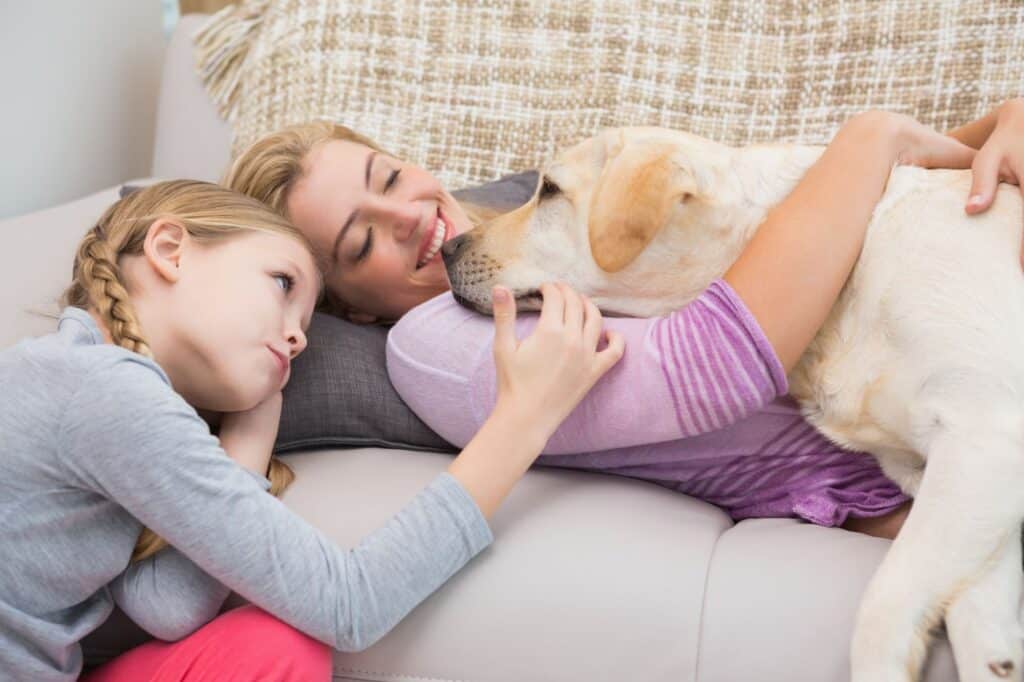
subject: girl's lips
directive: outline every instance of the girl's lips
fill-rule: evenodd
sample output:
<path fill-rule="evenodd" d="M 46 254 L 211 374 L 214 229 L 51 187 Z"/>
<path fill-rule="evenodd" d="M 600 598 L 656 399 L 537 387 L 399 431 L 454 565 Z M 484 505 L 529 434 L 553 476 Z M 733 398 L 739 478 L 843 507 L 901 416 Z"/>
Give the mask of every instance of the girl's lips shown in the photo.
<path fill-rule="evenodd" d="M 273 356 L 278 367 L 278 372 L 283 385 L 288 376 L 290 367 L 290 363 L 284 355 L 272 348 L 268 346 L 268 348 Z"/>

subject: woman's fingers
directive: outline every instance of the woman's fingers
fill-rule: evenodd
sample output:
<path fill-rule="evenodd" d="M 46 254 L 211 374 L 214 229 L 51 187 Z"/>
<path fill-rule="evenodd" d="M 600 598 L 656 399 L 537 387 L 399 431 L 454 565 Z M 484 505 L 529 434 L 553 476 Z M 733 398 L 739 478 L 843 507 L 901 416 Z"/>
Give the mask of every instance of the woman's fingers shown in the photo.
<path fill-rule="evenodd" d="M 515 330 L 516 310 L 515 303 L 510 291 L 506 288 L 501 286 L 495 286 L 492 290 L 492 299 L 495 330 L 494 351 L 499 361 L 507 357 L 515 350 L 517 342 Z"/>
<path fill-rule="evenodd" d="M 999 168 L 1002 161 L 1001 154 L 983 149 L 976 156 L 972 165 L 972 184 L 965 208 L 966 213 L 973 215 L 987 210 L 991 204 L 999 181 Z"/>

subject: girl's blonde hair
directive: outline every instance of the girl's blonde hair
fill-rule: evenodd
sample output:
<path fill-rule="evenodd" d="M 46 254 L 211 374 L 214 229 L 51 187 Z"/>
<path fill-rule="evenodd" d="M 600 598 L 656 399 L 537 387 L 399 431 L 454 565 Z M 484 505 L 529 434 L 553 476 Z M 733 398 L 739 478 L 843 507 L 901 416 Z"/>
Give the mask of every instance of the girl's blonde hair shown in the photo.
<path fill-rule="evenodd" d="M 62 297 L 63 305 L 93 310 L 103 319 L 115 344 L 150 358 L 152 353 L 137 318 L 118 262 L 122 256 L 141 254 L 149 228 L 157 218 L 167 218 L 180 225 L 199 243 L 211 243 L 254 231 L 270 232 L 294 238 L 310 248 L 309 241 L 285 219 L 251 198 L 217 185 L 200 181 L 179 180 L 158 183 L 132 192 L 109 207 L 80 243 L 74 261 L 72 282 Z M 270 493 L 278 497 L 294 479 L 293 470 L 276 458 L 272 458 L 269 465 Z M 148 528 L 143 528 L 131 557 L 135 561 L 144 560 L 168 544 Z"/>
<path fill-rule="evenodd" d="M 290 192 L 307 171 L 305 161 L 309 153 L 319 144 L 333 140 L 353 142 L 386 154 L 375 142 L 347 127 L 325 120 L 317 120 L 291 126 L 261 138 L 241 153 L 233 162 L 222 181 L 224 185 L 258 200 L 282 216 L 288 216 L 287 205 Z M 318 310 L 348 319 L 353 309 L 328 290 Z M 485 207 L 459 202 L 474 227 L 495 216 L 498 212 Z"/>

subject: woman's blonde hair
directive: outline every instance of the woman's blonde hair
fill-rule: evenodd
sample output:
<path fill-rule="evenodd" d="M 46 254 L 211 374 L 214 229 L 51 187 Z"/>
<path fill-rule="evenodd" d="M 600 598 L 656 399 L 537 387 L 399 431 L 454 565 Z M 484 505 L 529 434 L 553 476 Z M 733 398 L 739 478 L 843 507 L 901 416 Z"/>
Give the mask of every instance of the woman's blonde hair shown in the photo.
<path fill-rule="evenodd" d="M 333 140 L 353 142 L 386 154 L 375 142 L 347 127 L 324 119 L 290 126 L 261 138 L 246 149 L 234 160 L 222 181 L 224 185 L 258 200 L 279 214 L 288 217 L 287 204 L 290 192 L 307 171 L 305 161 L 309 153 L 319 144 Z M 327 290 L 318 310 L 347 319 L 354 310 Z M 474 227 L 497 215 L 497 211 L 480 206 L 459 202 Z"/>
<path fill-rule="evenodd" d="M 152 353 L 137 319 L 119 262 L 122 256 L 141 254 L 149 228 L 157 218 L 169 219 L 180 225 L 199 243 L 210 243 L 255 231 L 271 232 L 294 238 L 310 248 L 308 240 L 284 218 L 253 199 L 215 184 L 185 180 L 158 183 L 132 192 L 109 207 L 79 245 L 74 261 L 72 282 L 62 297 L 62 305 L 94 310 L 105 323 L 115 344 L 150 358 Z M 269 465 L 270 493 L 278 497 L 294 479 L 293 471 L 278 459 L 272 458 Z M 166 546 L 167 542 L 145 527 L 140 534 L 132 556 L 134 562 L 144 559 Z"/>

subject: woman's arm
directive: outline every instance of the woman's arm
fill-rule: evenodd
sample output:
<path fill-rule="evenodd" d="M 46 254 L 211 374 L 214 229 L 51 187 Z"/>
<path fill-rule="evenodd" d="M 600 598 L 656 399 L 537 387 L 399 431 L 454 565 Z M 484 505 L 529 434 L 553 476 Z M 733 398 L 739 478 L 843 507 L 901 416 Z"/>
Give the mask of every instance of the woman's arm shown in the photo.
<path fill-rule="evenodd" d="M 663 318 L 605 318 L 604 327 L 625 339 L 623 359 L 598 382 L 549 439 L 543 454 L 562 454 L 604 450 L 674 440 L 717 430 L 760 408 L 787 389 L 785 373 L 756 322 L 727 284 L 718 280 L 690 304 Z M 457 304 L 449 292 L 425 303 L 406 314 L 390 332 L 387 341 L 387 369 L 393 386 L 412 410 L 442 437 L 459 447 L 465 446 L 485 423 L 498 395 L 492 351 L 493 327 L 489 319 Z M 533 332 L 539 320 L 535 314 L 521 315 L 516 324 L 520 337 Z"/>
<path fill-rule="evenodd" d="M 999 112 L 999 106 L 980 118 L 947 132 L 947 135 L 976 150 L 983 146 L 995 128 Z"/>
<path fill-rule="evenodd" d="M 758 321 L 787 372 L 795 365 L 835 302 L 860 253 L 868 223 L 894 165 L 901 162 L 930 167 L 968 168 L 975 152 L 954 139 L 936 133 L 906 117 L 884 112 L 870 112 L 853 117 L 842 129 L 788 197 L 770 212 L 745 250 L 724 276 Z"/>

